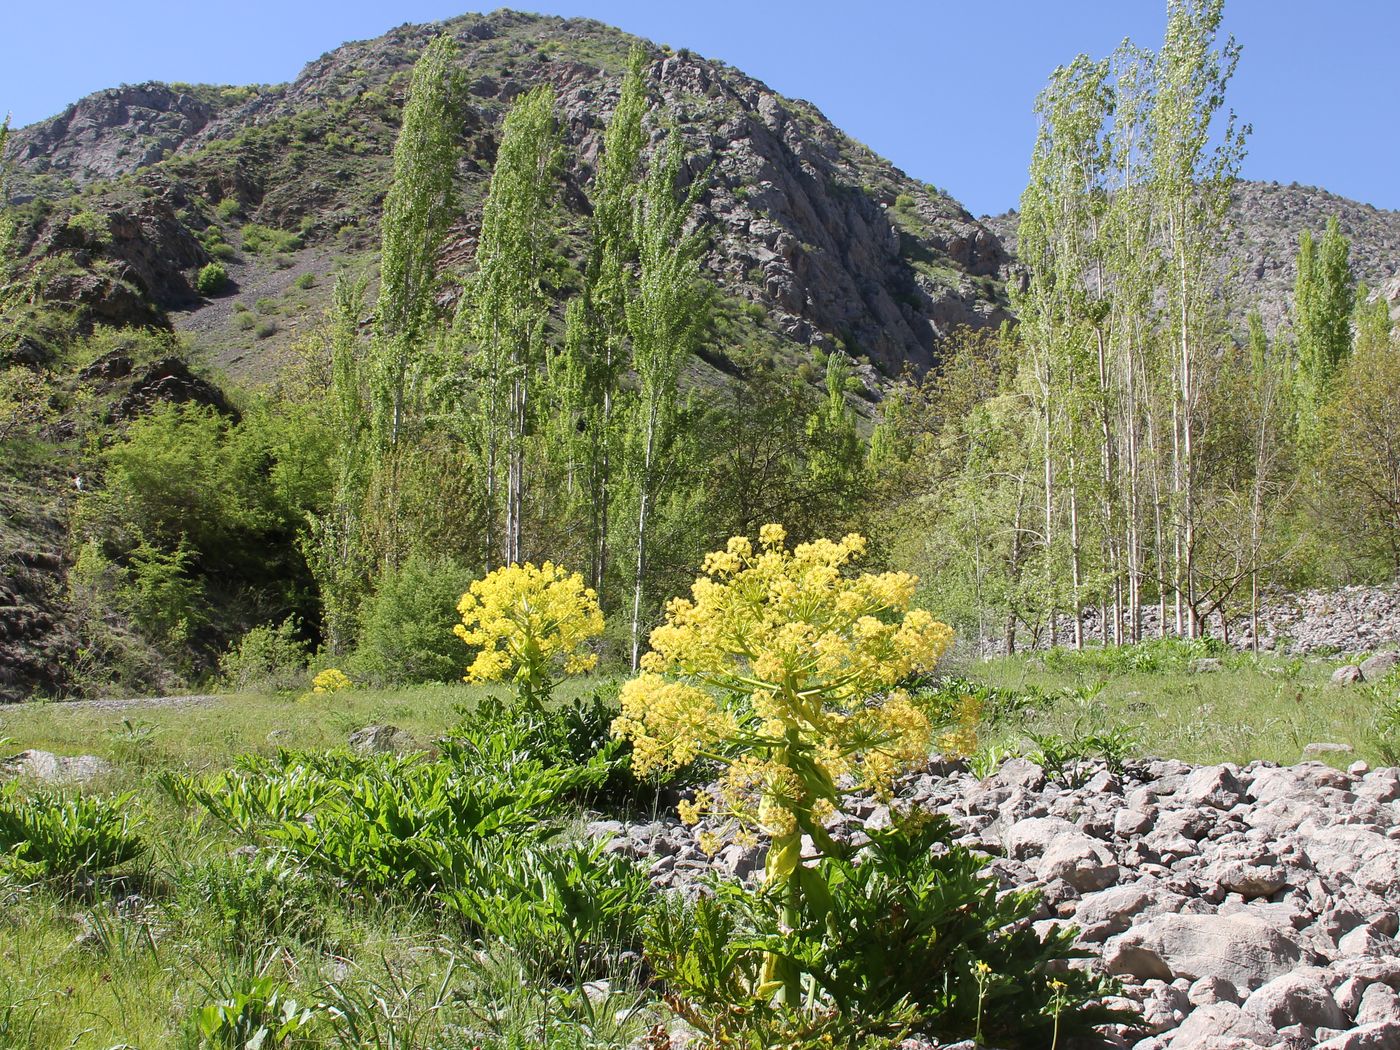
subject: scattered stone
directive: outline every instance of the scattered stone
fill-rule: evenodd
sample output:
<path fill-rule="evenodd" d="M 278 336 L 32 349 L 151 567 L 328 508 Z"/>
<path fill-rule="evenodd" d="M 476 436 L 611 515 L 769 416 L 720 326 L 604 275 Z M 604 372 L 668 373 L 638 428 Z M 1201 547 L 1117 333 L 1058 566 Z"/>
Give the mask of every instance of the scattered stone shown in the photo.
<path fill-rule="evenodd" d="M 1383 1022 L 1376 1024 L 1362 1025 L 1348 1032 L 1335 1036 L 1317 1044 L 1315 1050 L 1396 1050 L 1400 1045 L 1400 1023 L 1392 1022 Z"/>
<path fill-rule="evenodd" d="M 1330 681 L 1332 685 L 1345 687 L 1363 680 L 1360 668 L 1355 665 L 1344 665 L 1333 672 Z"/>
<path fill-rule="evenodd" d="M 1146 979 L 1152 977 L 1168 980 L 1183 976 L 1193 981 L 1207 975 L 1223 976 L 1238 988 L 1252 990 L 1295 969 L 1303 960 L 1305 952 L 1291 929 L 1287 931 L 1253 915 L 1182 915 L 1160 915 L 1112 940 L 1105 953 L 1105 965 L 1109 972 Z"/>
<path fill-rule="evenodd" d="M 47 783 L 80 783 L 89 781 L 111 772 L 111 764 L 100 757 L 91 755 L 61 756 L 42 750 L 29 749 L 0 762 L 0 775 L 23 777 Z"/>
<path fill-rule="evenodd" d="M 1393 651 L 1384 651 L 1375 654 L 1362 661 L 1359 666 L 1360 676 L 1364 682 L 1376 682 L 1382 679 L 1400 664 L 1400 653 Z"/>
<path fill-rule="evenodd" d="M 1355 750 L 1354 746 L 1346 743 L 1322 742 L 1313 742 L 1304 746 L 1302 754 L 1305 758 L 1333 754 L 1352 754 Z"/>
<path fill-rule="evenodd" d="M 423 750 L 413 737 L 392 724 L 367 726 L 353 732 L 349 736 L 347 742 L 352 749 L 360 754 L 405 753 Z"/>
<path fill-rule="evenodd" d="M 1265 1022 L 1276 1030 L 1293 1025 L 1340 1028 L 1346 1024 L 1346 1018 L 1327 987 L 1325 970 L 1310 968 L 1293 972 L 1271 980 L 1252 993 L 1243 1006 L 1245 1012 Z"/>

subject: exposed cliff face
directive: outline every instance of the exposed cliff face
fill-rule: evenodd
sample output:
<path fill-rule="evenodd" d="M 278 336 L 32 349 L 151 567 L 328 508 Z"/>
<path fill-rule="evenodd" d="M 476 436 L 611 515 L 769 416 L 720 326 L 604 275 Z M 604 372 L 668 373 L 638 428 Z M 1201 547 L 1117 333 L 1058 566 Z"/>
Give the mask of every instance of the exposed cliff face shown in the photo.
<path fill-rule="evenodd" d="M 1314 187 L 1242 180 L 1235 186 L 1230 217 L 1230 233 L 1224 268 L 1230 316 L 1240 324 L 1249 310 L 1258 309 L 1269 332 L 1287 328 L 1295 276 L 1299 236 L 1305 228 L 1319 237 L 1331 218 L 1337 217 L 1341 231 L 1351 242 L 1351 266 L 1357 279 L 1366 283 L 1372 294 L 1384 295 L 1392 305 L 1393 316 L 1400 322 L 1400 212 L 1379 209 Z M 982 219 L 983 224 L 997 235 L 1010 255 L 1015 255 L 1018 214 L 1014 211 Z"/>
<path fill-rule="evenodd" d="M 571 164 L 561 201 L 576 216 L 587 212 L 586 194 L 632 37 L 599 23 L 499 12 L 432 25 L 400 27 L 375 40 L 348 44 L 312 62 L 292 84 L 269 88 L 177 90 L 157 83 L 102 92 L 14 135 L 11 152 L 22 191 L 61 199 L 70 187 L 117 180 L 121 185 L 97 198 L 126 232 L 136 223 L 138 247 L 126 235 L 113 239 L 127 277 L 161 309 L 186 308 L 175 324 L 208 341 L 216 362 L 255 371 L 282 336 L 256 341 L 192 302 L 190 276 L 209 257 L 193 235 L 213 222 L 241 252 L 228 262 L 237 285 L 285 296 L 274 265 L 240 243 L 244 221 L 298 232 L 298 242 L 277 261 L 282 271 L 301 274 L 302 251 L 324 263 L 371 254 L 407 72 L 427 42 L 445 29 L 457 38 L 470 101 L 462 128 L 464 216 L 443 264 L 469 265 L 501 119 L 511 99 L 541 81 L 554 86 Z M 686 177 L 707 179 L 700 218 L 713 234 L 707 266 L 727 297 L 751 304 L 762 337 L 796 358 L 812 347 L 846 347 L 863 365 L 868 383 L 935 362 L 940 340 L 958 326 L 996 324 L 1007 315 L 999 276 L 1006 257 L 997 239 L 954 201 L 912 180 L 834 127 L 810 104 L 783 98 L 761 83 L 721 63 L 649 46 L 654 135 L 674 122 L 688 146 Z M 35 253 L 63 250 L 61 242 L 40 237 Z M 238 214 L 213 212 L 221 200 L 237 203 Z M 163 209 L 180 220 L 172 227 L 157 214 Z"/>
<path fill-rule="evenodd" d="M 58 115 L 23 129 L 14 136 L 11 156 L 15 163 L 29 172 L 70 178 L 80 185 L 133 172 L 160 161 L 167 152 L 177 149 L 211 121 L 216 111 L 210 103 L 166 84 L 154 82 L 109 89 L 87 96 Z"/>

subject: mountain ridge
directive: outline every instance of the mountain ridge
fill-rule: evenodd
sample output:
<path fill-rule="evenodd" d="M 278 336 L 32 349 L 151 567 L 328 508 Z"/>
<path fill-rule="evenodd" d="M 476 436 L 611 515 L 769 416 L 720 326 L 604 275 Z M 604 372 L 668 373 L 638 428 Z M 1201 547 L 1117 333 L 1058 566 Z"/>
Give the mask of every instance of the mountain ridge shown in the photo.
<path fill-rule="evenodd" d="M 585 192 L 629 46 L 637 39 L 596 21 L 498 11 L 423 25 L 402 25 L 375 39 L 348 43 L 314 60 L 289 84 L 235 88 L 149 83 L 97 92 L 49 119 L 15 131 L 8 153 L 16 170 L 17 198 L 69 201 L 135 185 L 166 202 L 188 230 L 207 242 L 209 226 L 219 227 L 256 284 L 277 284 L 214 208 L 229 200 L 242 223 L 300 232 L 301 244 L 287 254 L 330 245 L 332 255 L 369 259 L 378 244 L 373 234 L 407 72 L 426 43 L 441 31 L 455 35 L 469 103 L 462 131 L 464 216 L 444 253 L 444 264 L 458 268 L 468 264 L 500 119 L 510 99 L 537 83 L 549 82 L 558 94 L 557 114 L 571 158 L 562 193 L 568 223 L 587 212 Z M 784 97 L 725 64 L 646 43 L 648 83 L 661 115 L 675 122 L 687 147 L 686 180 L 710 173 L 700 219 L 713 233 L 706 270 L 734 304 L 734 321 L 794 363 L 811 349 L 849 351 L 871 390 L 909 367 L 922 372 L 936 361 L 938 344 L 958 327 L 995 325 L 1008 317 L 1002 279 L 1007 259 L 998 241 L 957 202 L 912 179 L 836 128 L 809 103 Z M 256 344 L 222 328 L 213 334 L 215 363 L 227 367 L 258 357 Z M 199 313 L 204 307 L 191 296 L 176 293 L 156 305 Z M 338 126 L 318 126 L 317 115 L 330 115 Z M 199 264 L 188 262 L 180 268 L 188 281 Z"/>

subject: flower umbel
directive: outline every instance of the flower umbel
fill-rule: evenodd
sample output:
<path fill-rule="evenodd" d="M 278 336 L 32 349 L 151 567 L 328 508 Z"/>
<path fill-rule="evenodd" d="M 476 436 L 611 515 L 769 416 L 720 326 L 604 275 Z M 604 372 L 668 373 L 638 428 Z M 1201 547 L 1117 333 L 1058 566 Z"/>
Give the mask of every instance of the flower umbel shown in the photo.
<path fill-rule="evenodd" d="M 586 587 L 581 576 L 547 561 L 542 566 L 513 564 L 496 570 L 472 584 L 457 606 L 463 621 L 453 629 L 460 639 L 479 650 L 464 679 L 477 682 L 513 680 L 523 702 L 537 706 L 547 696 L 559 666 L 568 675 L 592 670 L 598 656 L 586 649 L 586 642 L 602 633 L 604 623 L 594 590 Z"/>
<path fill-rule="evenodd" d="M 865 553 L 866 539 L 856 534 L 787 547 L 783 526 L 769 523 L 760 529 L 757 547 L 746 537 L 731 538 L 724 550 L 708 554 L 689 597 L 670 601 L 664 622 L 653 631 L 640 674 L 624 686 L 614 732 L 633 741 L 633 770 L 640 774 L 684 766 L 705 755 L 726 767 L 717 787 L 682 807 L 682 818 L 693 823 L 704 817 L 743 833 L 761 830 L 772 836 L 764 877 L 784 893 L 784 923 L 795 925 L 801 898 L 802 837 L 808 835 L 820 851 L 835 848 L 820 822 L 839 804 L 842 777 L 884 794 L 900 771 L 929 753 L 933 727 L 898 684 L 911 675 L 933 669 L 951 641 L 952 631 L 923 610 L 911 609 L 917 578 L 904 572 L 853 574 L 848 568 Z M 788 1005 L 795 1005 L 801 993 L 793 964 L 773 955 L 765 979 L 781 986 Z M 709 846 L 716 843 L 713 827 L 704 833 Z"/>

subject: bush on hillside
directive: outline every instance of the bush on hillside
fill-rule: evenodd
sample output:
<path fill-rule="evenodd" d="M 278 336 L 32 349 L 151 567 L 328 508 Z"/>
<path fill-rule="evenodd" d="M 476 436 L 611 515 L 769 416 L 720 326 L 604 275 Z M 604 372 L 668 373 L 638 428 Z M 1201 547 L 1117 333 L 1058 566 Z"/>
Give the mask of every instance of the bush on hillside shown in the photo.
<path fill-rule="evenodd" d="M 197 291 L 203 296 L 212 296 L 223 290 L 228 285 L 228 273 L 225 267 L 219 262 L 210 262 L 199 270 L 195 283 Z"/>
<path fill-rule="evenodd" d="M 451 559 L 435 559 L 414 555 L 396 570 L 385 572 L 361 613 L 359 643 L 352 662 L 354 672 L 379 683 L 413 683 L 460 680 L 469 662 L 470 651 L 452 632 L 458 617 L 456 606 L 473 579 L 467 567 Z"/>

